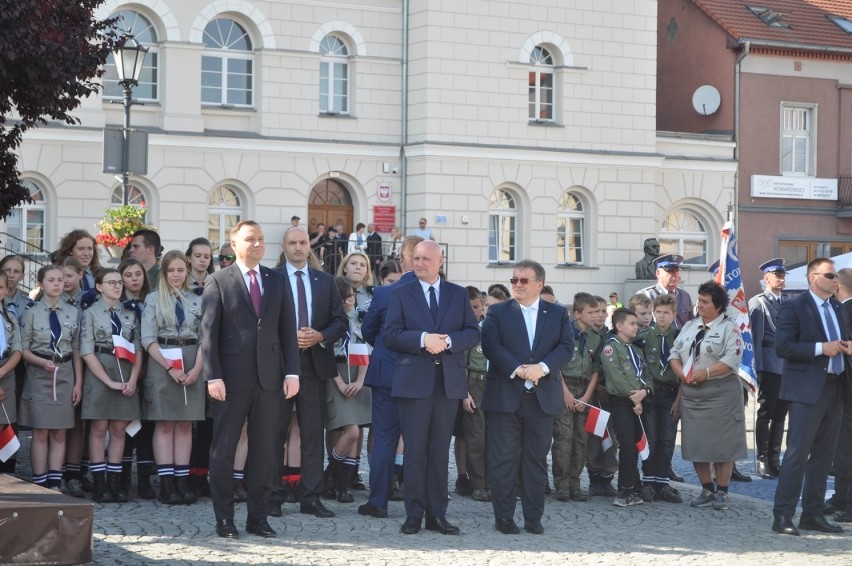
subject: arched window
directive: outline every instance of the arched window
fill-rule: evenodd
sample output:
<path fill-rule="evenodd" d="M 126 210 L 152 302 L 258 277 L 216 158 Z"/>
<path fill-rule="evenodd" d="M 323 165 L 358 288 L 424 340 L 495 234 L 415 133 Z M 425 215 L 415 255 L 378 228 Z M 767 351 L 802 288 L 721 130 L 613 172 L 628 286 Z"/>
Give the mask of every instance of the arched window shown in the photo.
<path fill-rule="evenodd" d="M 320 112 L 331 114 L 349 114 L 349 63 L 348 59 L 349 53 L 347 46 L 340 38 L 334 35 L 326 35 L 320 43 L 320 53 L 322 57 L 320 64 Z"/>
<path fill-rule="evenodd" d="M 573 193 L 565 191 L 560 201 L 557 222 L 557 262 L 564 264 L 585 264 L 585 250 L 586 240 L 585 236 L 586 220 L 586 212 L 581 199 Z"/>
<path fill-rule="evenodd" d="M 516 226 L 517 210 L 514 198 L 507 190 L 497 189 L 491 195 L 489 206 L 489 261 L 494 263 L 515 262 L 516 258 L 517 241 L 516 236 Z"/>
<path fill-rule="evenodd" d="M 213 190 L 210 194 L 208 202 L 208 238 L 214 251 L 218 253 L 218 249 L 224 242 L 228 241 L 230 229 L 236 224 L 241 221 L 243 216 L 242 201 L 236 188 L 229 185 L 223 185 Z"/>
<path fill-rule="evenodd" d="M 699 266 L 704 266 L 708 265 L 707 259 L 708 255 L 708 233 L 706 227 L 696 214 L 686 209 L 678 209 L 669 213 L 663 221 L 659 237 L 661 254 L 678 254 L 684 256 L 684 265 Z"/>
<path fill-rule="evenodd" d="M 550 52 L 544 46 L 538 46 L 533 49 L 530 57 L 529 86 L 529 119 L 536 121 L 554 121 L 554 75 L 555 71 L 553 58 Z"/>
<path fill-rule="evenodd" d="M 208 23 L 203 34 L 205 51 L 202 56 L 201 99 L 203 104 L 220 105 L 249 106 L 253 105 L 253 59 L 251 39 L 245 29 L 237 22 L 228 18 L 217 18 Z"/>
<path fill-rule="evenodd" d="M 132 36 L 140 44 L 146 46 L 149 50 L 143 62 L 143 68 L 137 86 L 133 88 L 133 97 L 142 100 L 156 101 L 158 97 L 158 39 L 156 30 L 148 19 L 140 13 L 133 10 L 120 10 L 110 16 L 118 18 L 117 26 L 119 31 Z M 123 98 L 123 89 L 118 83 L 118 76 L 114 60 L 114 54 L 110 53 L 105 68 L 103 96 L 108 99 Z"/>
<path fill-rule="evenodd" d="M 128 204 L 146 207 L 146 213 L 143 218 L 143 222 L 147 222 L 149 217 L 150 210 L 147 209 L 149 201 L 142 189 L 134 185 L 129 185 L 128 190 Z M 119 207 L 123 205 L 123 185 L 119 185 L 113 189 L 110 200 L 110 206 L 114 208 Z"/>
<path fill-rule="evenodd" d="M 15 239 L 9 242 L 8 249 L 14 253 L 34 255 L 44 252 L 44 246 L 46 239 L 46 204 L 45 193 L 42 188 L 29 180 L 23 180 L 22 184 L 28 189 L 33 200 L 33 203 L 23 203 L 18 207 L 14 208 L 6 220 L 8 234 Z"/>

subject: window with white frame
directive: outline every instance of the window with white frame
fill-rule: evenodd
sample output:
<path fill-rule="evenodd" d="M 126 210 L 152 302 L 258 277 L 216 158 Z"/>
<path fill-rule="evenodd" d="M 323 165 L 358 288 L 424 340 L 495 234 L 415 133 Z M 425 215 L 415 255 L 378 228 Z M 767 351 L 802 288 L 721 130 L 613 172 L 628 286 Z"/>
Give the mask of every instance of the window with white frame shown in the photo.
<path fill-rule="evenodd" d="M 224 105 L 244 107 L 253 106 L 253 61 L 252 42 L 246 30 L 237 22 L 229 18 L 216 18 L 206 25 L 203 35 L 205 51 L 202 57 L 201 84 L 201 99 L 203 104 L 214 105 Z"/>
<path fill-rule="evenodd" d="M 517 247 L 516 230 L 517 209 L 514 198 L 507 190 L 497 189 L 491 195 L 489 206 L 489 262 L 495 263 L 516 262 L 516 251 Z"/>
<path fill-rule="evenodd" d="M 147 208 L 143 219 L 143 223 L 148 221 L 150 211 L 147 207 L 149 201 L 142 189 L 134 185 L 129 185 L 128 190 L 128 204 Z M 110 207 L 115 208 L 123 206 L 123 186 L 119 185 L 113 189 L 110 200 Z"/>
<path fill-rule="evenodd" d="M 145 101 L 158 101 L 158 38 L 156 30 L 150 21 L 145 16 L 133 10 L 120 10 L 110 16 L 118 18 L 117 25 L 119 31 L 131 36 L 140 44 L 146 46 L 149 50 L 144 59 L 143 66 L 138 83 L 133 89 L 134 98 Z M 115 64 L 114 54 L 110 52 L 105 67 L 105 74 L 103 78 L 103 98 L 108 99 L 119 99 L 123 97 L 123 89 L 118 83 L 119 79 Z"/>
<path fill-rule="evenodd" d="M 684 256 L 684 265 L 697 266 L 707 266 L 709 238 L 706 226 L 696 214 L 686 209 L 679 209 L 669 213 L 663 221 L 659 237 L 661 255 L 678 254 Z"/>
<path fill-rule="evenodd" d="M 586 213 L 582 201 L 575 193 L 565 192 L 560 200 L 557 221 L 557 263 L 564 264 L 585 264 L 585 231 Z"/>
<path fill-rule="evenodd" d="M 529 84 L 529 119 L 535 121 L 554 121 L 554 80 L 555 70 L 553 56 L 544 46 L 538 46 L 533 49 L 530 57 Z"/>
<path fill-rule="evenodd" d="M 813 145 L 814 141 L 813 130 L 815 109 L 810 107 L 782 105 L 781 175 L 790 175 L 813 176 Z"/>
<path fill-rule="evenodd" d="M 320 64 L 320 113 L 335 114 L 346 114 L 350 113 L 349 104 L 349 52 L 347 47 L 341 39 L 334 35 L 326 35 L 320 43 L 320 53 L 322 57 Z"/>
<path fill-rule="evenodd" d="M 212 249 L 218 252 L 219 247 L 227 240 L 231 228 L 243 219 L 242 201 L 236 188 L 229 185 L 223 185 L 211 191 L 208 202 L 208 239 L 211 243 Z"/>
<path fill-rule="evenodd" d="M 23 180 L 22 184 L 28 189 L 33 202 L 29 203 L 24 202 L 18 207 L 14 208 L 6 219 L 7 231 L 14 240 L 8 242 L 8 248 L 19 254 L 37 254 L 43 252 L 46 239 L 46 200 L 44 190 L 36 184 L 29 180 Z"/>

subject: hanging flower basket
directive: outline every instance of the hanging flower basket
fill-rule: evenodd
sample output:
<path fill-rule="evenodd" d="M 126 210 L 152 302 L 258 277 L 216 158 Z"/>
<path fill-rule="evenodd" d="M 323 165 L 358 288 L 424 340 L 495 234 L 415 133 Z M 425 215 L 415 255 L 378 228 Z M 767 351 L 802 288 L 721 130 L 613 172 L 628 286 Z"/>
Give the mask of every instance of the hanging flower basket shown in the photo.
<path fill-rule="evenodd" d="M 147 209 L 143 206 L 135 205 L 124 205 L 119 207 L 106 209 L 104 216 L 98 223 L 100 231 L 96 237 L 97 243 L 105 247 L 112 258 L 120 258 L 124 249 L 129 243 L 136 230 L 145 229 L 157 230 L 155 226 L 146 224 L 144 220 Z"/>

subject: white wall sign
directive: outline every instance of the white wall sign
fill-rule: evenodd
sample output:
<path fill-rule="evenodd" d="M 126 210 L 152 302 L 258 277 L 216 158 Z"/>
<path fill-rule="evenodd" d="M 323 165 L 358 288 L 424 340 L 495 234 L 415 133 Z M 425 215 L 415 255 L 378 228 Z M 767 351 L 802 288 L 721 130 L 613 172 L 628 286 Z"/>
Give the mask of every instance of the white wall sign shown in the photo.
<path fill-rule="evenodd" d="M 817 200 L 838 200 L 838 179 L 821 178 L 751 175 L 751 197 L 785 198 Z"/>

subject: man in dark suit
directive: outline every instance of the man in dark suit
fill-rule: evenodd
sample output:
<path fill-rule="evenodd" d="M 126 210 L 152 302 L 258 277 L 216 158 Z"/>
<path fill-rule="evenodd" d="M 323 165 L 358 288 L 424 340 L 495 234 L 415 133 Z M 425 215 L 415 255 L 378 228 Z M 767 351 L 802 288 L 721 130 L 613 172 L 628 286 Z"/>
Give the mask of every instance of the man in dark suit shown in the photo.
<path fill-rule="evenodd" d="M 397 356 L 391 392 L 398 404 L 404 448 L 405 506 L 407 518 L 401 529 L 403 534 L 415 534 L 420 531 L 422 519 L 426 514 L 426 528 L 446 534 L 459 534 L 459 529 L 447 521 L 445 516 L 448 497 L 448 471 L 450 442 L 460 400 L 468 397 L 465 351 L 477 345 L 480 336 L 478 324 L 469 302 L 466 289 L 442 279 L 439 273 L 444 260 L 439 245 L 433 241 L 423 241 L 415 247 L 413 262 L 416 280 L 397 286 L 392 292 L 384 329 L 384 340 L 388 348 L 397 352 Z"/>
<path fill-rule="evenodd" d="M 755 441 L 757 456 L 757 474 L 764 479 L 772 479 L 777 477 L 780 470 L 780 457 L 787 411 L 787 402 L 779 399 L 783 361 L 775 353 L 776 324 L 782 299 L 781 292 L 785 286 L 786 278 L 785 259 L 775 258 L 760 265 L 766 285 L 764 292 L 749 299 L 749 311 L 754 347 L 754 364 L 760 378 L 757 418 L 755 424 Z"/>
<path fill-rule="evenodd" d="M 301 490 L 299 494 L 300 512 L 323 518 L 334 517 L 333 513 L 324 506 L 319 498 L 324 489 L 323 467 L 324 459 L 324 431 L 326 410 L 325 382 L 338 375 L 334 354 L 334 345 L 347 331 L 349 326 L 341 298 L 332 275 L 309 268 L 307 264 L 310 248 L 308 232 L 300 227 L 289 227 L 284 235 L 283 246 L 286 262 L 280 269 L 290 283 L 292 302 L 295 306 L 298 346 L 300 354 L 300 391 L 297 397 L 283 401 L 280 427 L 281 437 L 277 451 L 283 463 L 283 444 L 286 440 L 293 406 L 295 402 L 300 432 L 302 481 Z M 279 515 L 277 508 L 273 508 L 273 514 Z"/>
<path fill-rule="evenodd" d="M 404 272 L 400 280 L 391 285 L 375 287 L 368 311 L 362 323 L 362 337 L 373 346 L 364 384 L 371 387 L 372 405 L 371 437 L 373 442 L 373 448 L 370 460 L 370 491 L 367 503 L 360 506 L 358 510 L 359 514 L 379 518 L 387 518 L 387 506 L 394 474 L 395 457 L 400 436 L 399 412 L 396 401 L 391 395 L 391 390 L 397 355 L 385 345 L 382 331 L 392 291 L 398 286 L 416 280 L 412 265 L 414 249 L 423 239 L 413 236 L 405 239 L 400 252 L 400 262 Z"/>
<path fill-rule="evenodd" d="M 842 528 L 827 521 L 822 512 L 828 474 L 832 464 L 843 412 L 841 391 L 844 384 L 848 362 L 845 358 L 852 350 L 848 341 L 850 330 L 846 314 L 837 300 L 832 296 L 837 290 L 836 269 L 831 259 L 817 258 L 807 265 L 809 291 L 782 303 L 776 327 L 776 353 L 785 360 L 781 385 L 780 398 L 789 402 L 789 426 L 786 449 L 775 495 L 773 531 L 794 536 L 800 533 L 792 523 L 800 493 L 803 499 L 799 528 L 832 533 L 842 532 Z"/>
<path fill-rule="evenodd" d="M 370 223 L 367 228 L 367 245 L 366 252 L 370 260 L 371 265 L 371 269 L 374 275 L 374 279 L 377 279 L 379 268 L 383 260 L 382 249 L 382 237 L 376 230 L 375 224 Z"/>
<path fill-rule="evenodd" d="M 202 299 L 201 345 L 204 359 L 203 376 L 213 403 L 213 434 L 210 453 L 210 480 L 217 534 L 224 538 L 239 538 L 234 524 L 233 473 L 235 450 L 244 424 L 248 418 L 249 449 L 247 462 L 250 472 L 246 479 L 248 516 L 246 531 L 268 538 L 276 535 L 267 522 L 267 508 L 275 465 L 275 435 L 269 433 L 277 427 L 282 393 L 289 399 L 299 392 L 299 355 L 296 343 L 295 315 L 287 281 L 279 274 L 258 265 L 266 250 L 260 225 L 252 221 L 241 221 L 231 230 L 230 239 L 237 262 L 213 274 L 205 287 Z"/>
<path fill-rule="evenodd" d="M 526 531 L 536 534 L 544 533 L 541 523 L 547 479 L 547 455 L 551 442 L 555 417 L 566 411 L 566 402 L 563 393 L 561 369 L 573 356 L 573 327 L 564 307 L 541 300 L 539 296 L 545 281 L 545 271 L 541 265 L 530 259 L 516 263 L 511 281 L 513 300 L 490 306 L 482 328 L 482 349 L 489 363 L 482 406 L 486 416 L 492 497 L 496 529 L 505 534 L 516 534 L 519 530 L 513 519 L 516 505 L 516 488 L 519 484 Z"/>
<path fill-rule="evenodd" d="M 836 449 L 833 468 L 835 475 L 835 493 L 826 504 L 827 511 L 834 512 L 834 521 L 847 523 L 852 522 L 852 480 L 852 380 L 848 375 L 852 368 L 847 367 L 847 376 L 843 393 L 844 407 L 840 434 Z M 837 297 L 841 302 L 848 320 L 852 322 L 852 269 L 845 268 L 838 271 L 838 288 Z"/>

